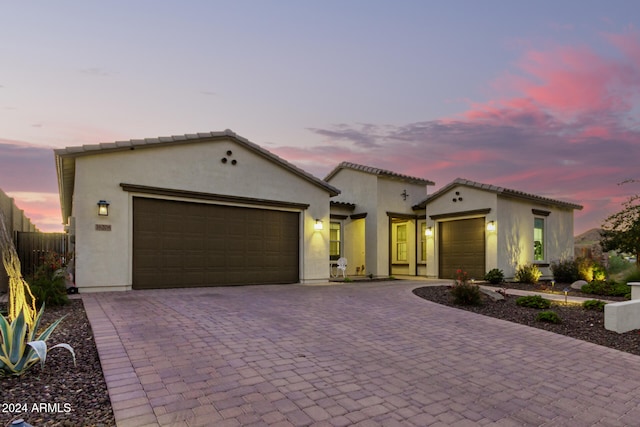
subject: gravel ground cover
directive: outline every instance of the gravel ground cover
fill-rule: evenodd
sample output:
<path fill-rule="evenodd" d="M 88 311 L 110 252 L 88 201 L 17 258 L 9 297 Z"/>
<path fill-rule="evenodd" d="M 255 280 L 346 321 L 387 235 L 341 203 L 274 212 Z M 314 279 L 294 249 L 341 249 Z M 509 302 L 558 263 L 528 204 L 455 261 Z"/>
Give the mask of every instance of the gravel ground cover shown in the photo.
<path fill-rule="evenodd" d="M 45 366 L 42 370 L 39 364 L 31 368 L 22 376 L 0 377 L 0 427 L 10 425 L 11 421 L 21 417 L 32 426 L 74 426 L 115 426 L 115 421 L 91 328 L 85 313 L 81 299 L 73 299 L 67 306 L 46 308 L 41 325 L 45 327 L 62 316 L 67 315 L 47 342 L 49 347 L 58 343 L 67 343 L 73 347 L 76 354 L 77 366 L 74 367 L 71 355 L 67 350 L 60 348 L 53 349 L 48 353 Z M 7 304 L 0 304 L 0 309 L 4 312 Z"/>
<path fill-rule="evenodd" d="M 483 295 L 483 303 L 479 306 L 462 306 L 453 304 L 451 297 L 450 286 L 435 286 L 416 288 L 413 293 L 422 298 L 436 303 L 474 312 L 482 315 L 489 316 L 545 330 L 634 354 L 640 355 L 640 329 L 621 334 L 604 329 L 604 312 L 584 309 L 581 305 L 577 304 L 552 303 L 550 310 L 556 312 L 560 317 L 563 323 L 555 324 L 537 321 L 536 316 L 542 310 L 518 306 L 515 302 L 518 296 L 509 293 L 509 288 L 540 292 L 542 288 L 531 285 L 509 284 L 507 288 L 507 298 L 503 301 L 494 301 Z M 569 294 L 593 299 L 624 300 L 624 298 L 614 297 L 600 297 L 573 290 Z M 559 287 L 564 290 L 564 285 Z"/>

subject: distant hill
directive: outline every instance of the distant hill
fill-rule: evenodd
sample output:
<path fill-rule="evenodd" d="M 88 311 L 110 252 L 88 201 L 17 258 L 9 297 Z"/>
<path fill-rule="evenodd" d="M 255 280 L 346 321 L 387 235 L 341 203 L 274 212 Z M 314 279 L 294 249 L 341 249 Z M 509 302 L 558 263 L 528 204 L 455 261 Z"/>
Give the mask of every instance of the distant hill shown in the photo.
<path fill-rule="evenodd" d="M 574 237 L 574 245 L 590 245 L 599 243 L 601 240 L 601 234 L 600 236 L 601 229 L 597 228 L 593 228 L 579 235 Z"/>
<path fill-rule="evenodd" d="M 602 259 L 603 257 L 602 249 L 600 245 L 601 237 L 600 233 L 602 229 L 594 228 L 574 237 L 574 253 L 576 257 L 586 257 L 598 260 Z"/>

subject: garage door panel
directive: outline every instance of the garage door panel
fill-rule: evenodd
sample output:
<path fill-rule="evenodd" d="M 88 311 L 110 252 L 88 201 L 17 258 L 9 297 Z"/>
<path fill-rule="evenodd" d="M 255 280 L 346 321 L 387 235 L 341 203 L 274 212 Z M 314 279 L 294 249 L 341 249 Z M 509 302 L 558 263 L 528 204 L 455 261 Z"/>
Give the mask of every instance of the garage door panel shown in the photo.
<path fill-rule="evenodd" d="M 483 279 L 485 272 L 485 245 L 484 218 L 474 218 L 472 219 L 460 220 L 441 222 L 439 225 L 439 277 L 448 279 L 454 278 L 457 269 L 462 269 L 466 271 L 470 278 Z"/>
<path fill-rule="evenodd" d="M 134 197 L 133 285 L 134 289 L 222 285 L 232 284 L 295 283 L 299 281 L 299 213 L 141 198 Z"/>

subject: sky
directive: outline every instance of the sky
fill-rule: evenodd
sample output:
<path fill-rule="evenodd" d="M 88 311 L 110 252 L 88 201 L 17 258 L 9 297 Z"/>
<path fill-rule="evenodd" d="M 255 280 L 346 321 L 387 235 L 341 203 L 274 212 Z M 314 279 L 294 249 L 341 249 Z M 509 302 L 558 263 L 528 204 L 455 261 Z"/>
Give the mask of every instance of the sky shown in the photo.
<path fill-rule="evenodd" d="M 585 208 L 575 212 L 575 235 L 601 225 L 630 195 L 640 193 L 640 184 L 618 184 L 640 176 L 640 1 L 553 0 L 525 1 L 497 0 L 359 0 L 109 1 L 0 1 L 0 189 L 9 194 L 41 231 L 62 231 L 61 217 L 53 148 L 230 129 L 322 179 L 341 161 L 350 161 L 435 181 L 431 193 L 459 177 L 580 204 Z"/>

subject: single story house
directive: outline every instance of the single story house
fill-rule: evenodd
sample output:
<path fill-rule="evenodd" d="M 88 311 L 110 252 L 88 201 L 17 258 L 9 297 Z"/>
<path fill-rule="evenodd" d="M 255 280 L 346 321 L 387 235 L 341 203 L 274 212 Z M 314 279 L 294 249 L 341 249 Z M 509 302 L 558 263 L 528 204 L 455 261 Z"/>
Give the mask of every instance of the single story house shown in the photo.
<path fill-rule="evenodd" d="M 55 150 L 62 216 L 75 248 L 75 282 L 81 292 L 157 288 L 209 286 L 215 284 L 309 283 L 328 280 L 328 228 L 316 229 L 329 214 L 330 198 L 339 194 L 339 190 L 231 131 L 227 131 L 70 147 Z"/>
<path fill-rule="evenodd" d="M 458 267 L 478 278 L 491 268 L 500 267 L 509 278 L 519 263 L 538 262 L 544 269 L 551 260 L 573 255 L 573 211 L 581 206 L 460 179 L 429 195 L 426 188 L 435 184 L 430 180 L 343 161 L 323 181 L 231 131 L 226 131 L 79 146 L 55 150 L 62 214 L 74 250 L 75 282 L 81 292 L 242 284 L 307 283 L 328 282 L 332 265 L 341 257 L 348 258 L 347 275 L 404 275 L 449 278 Z"/>

